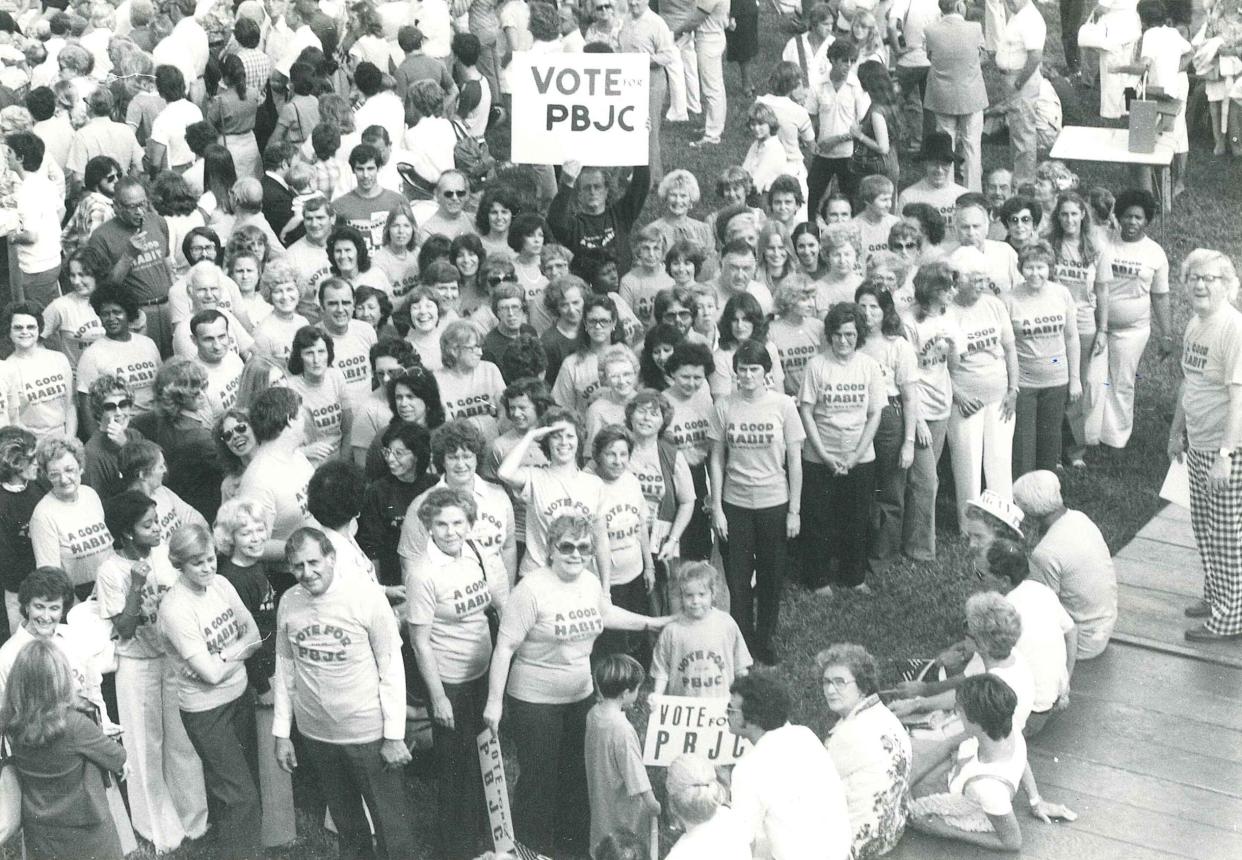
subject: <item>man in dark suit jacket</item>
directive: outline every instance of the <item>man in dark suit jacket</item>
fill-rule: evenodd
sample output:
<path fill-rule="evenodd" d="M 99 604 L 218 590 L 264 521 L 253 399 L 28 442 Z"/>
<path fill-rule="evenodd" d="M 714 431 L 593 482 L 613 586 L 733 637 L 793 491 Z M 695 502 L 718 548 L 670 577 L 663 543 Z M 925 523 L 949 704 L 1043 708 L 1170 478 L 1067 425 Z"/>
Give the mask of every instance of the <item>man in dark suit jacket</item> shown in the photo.
<path fill-rule="evenodd" d="M 938 0 L 942 18 L 925 29 L 926 48 L 930 64 L 923 107 L 933 115 L 936 129 L 948 133 L 961 148 L 963 160 L 963 184 L 969 191 L 981 191 L 981 142 L 984 109 L 989 105 L 981 67 L 981 54 L 984 44 L 983 30 L 978 22 L 967 21 L 964 17 L 965 0 Z"/>
<path fill-rule="evenodd" d="M 265 173 L 261 181 L 263 193 L 262 212 L 277 237 L 292 217 L 292 204 L 295 195 L 284 180 L 284 174 L 289 168 L 295 155 L 294 145 L 287 143 L 281 143 L 268 147 L 264 153 L 263 158 Z M 299 225 L 286 237 L 283 243 L 286 247 L 305 235 L 303 230 Z"/>

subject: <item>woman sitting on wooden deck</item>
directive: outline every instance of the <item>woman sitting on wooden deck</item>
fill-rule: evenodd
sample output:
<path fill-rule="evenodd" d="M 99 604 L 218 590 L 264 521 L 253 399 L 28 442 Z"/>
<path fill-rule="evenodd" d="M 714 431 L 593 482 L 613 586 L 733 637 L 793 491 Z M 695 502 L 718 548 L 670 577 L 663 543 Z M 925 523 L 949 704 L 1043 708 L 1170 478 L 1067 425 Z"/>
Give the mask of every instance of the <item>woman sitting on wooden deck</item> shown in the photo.
<path fill-rule="evenodd" d="M 997 850 L 1018 852 L 1022 846 L 1022 834 L 1013 803 L 1020 783 L 1026 789 L 1032 815 L 1045 821 L 1053 819 L 1073 820 L 1077 816 L 1067 808 L 1040 799 L 1027 763 L 1027 748 L 1021 732 L 1014 729 L 1013 716 L 1019 700 L 1006 681 L 990 673 L 968 677 L 956 690 L 956 713 L 965 728 L 966 737 L 948 739 L 939 743 L 941 754 L 916 759 L 911 782 L 917 798 L 911 803 L 908 825 L 921 832 Z"/>

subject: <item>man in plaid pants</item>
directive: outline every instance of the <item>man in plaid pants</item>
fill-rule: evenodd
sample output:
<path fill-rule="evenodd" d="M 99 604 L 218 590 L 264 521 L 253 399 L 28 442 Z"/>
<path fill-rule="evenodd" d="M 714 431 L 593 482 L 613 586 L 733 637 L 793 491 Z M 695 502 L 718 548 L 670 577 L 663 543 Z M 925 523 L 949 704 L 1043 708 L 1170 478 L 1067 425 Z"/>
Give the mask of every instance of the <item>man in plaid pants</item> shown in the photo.
<path fill-rule="evenodd" d="M 1242 640 L 1242 386 L 1242 314 L 1231 305 L 1238 293 L 1238 276 L 1230 260 L 1220 252 L 1198 249 L 1187 257 L 1182 268 L 1184 283 L 1194 314 L 1185 331 L 1181 364 L 1184 376 L 1179 392 L 1168 448 L 1169 458 L 1186 459 L 1189 473 L 1192 527 L 1205 572 L 1204 599 L 1186 609 L 1187 617 L 1207 619 L 1184 633 L 1188 641 L 1211 642 Z"/>

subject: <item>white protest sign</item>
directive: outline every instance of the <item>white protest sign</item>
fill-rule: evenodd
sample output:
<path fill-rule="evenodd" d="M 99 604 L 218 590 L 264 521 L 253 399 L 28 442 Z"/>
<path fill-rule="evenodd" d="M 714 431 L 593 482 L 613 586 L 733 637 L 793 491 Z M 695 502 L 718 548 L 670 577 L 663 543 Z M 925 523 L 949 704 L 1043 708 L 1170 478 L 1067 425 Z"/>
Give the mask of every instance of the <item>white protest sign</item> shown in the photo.
<path fill-rule="evenodd" d="M 561 164 L 571 159 L 594 166 L 627 166 L 648 164 L 648 129 L 650 57 L 646 54 L 546 54 L 514 53 L 509 69 L 512 91 L 511 161 L 520 164 Z"/>
<path fill-rule="evenodd" d="M 743 738 L 732 735 L 727 726 L 728 698 L 702 698 L 671 696 L 652 696 L 650 700 L 650 714 L 643 750 L 644 765 L 666 767 L 680 755 L 689 754 L 703 757 L 717 765 L 733 765 L 749 748 L 749 743 Z"/>
<path fill-rule="evenodd" d="M 507 790 L 507 784 L 498 736 L 486 727 L 476 738 L 479 754 L 485 800 L 488 813 L 492 837 L 496 852 L 510 852 L 514 850 L 514 837 Z"/>

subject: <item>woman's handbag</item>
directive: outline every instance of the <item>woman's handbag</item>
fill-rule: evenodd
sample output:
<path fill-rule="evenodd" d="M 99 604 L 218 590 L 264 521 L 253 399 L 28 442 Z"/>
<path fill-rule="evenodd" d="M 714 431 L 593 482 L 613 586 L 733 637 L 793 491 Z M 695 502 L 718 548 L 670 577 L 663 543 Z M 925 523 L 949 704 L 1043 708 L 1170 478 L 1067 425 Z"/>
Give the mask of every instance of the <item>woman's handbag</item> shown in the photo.
<path fill-rule="evenodd" d="M 1093 19 L 1083 24 L 1078 30 L 1078 44 L 1079 48 L 1093 49 L 1106 51 L 1111 49 L 1111 43 L 1108 37 L 1108 31 L 1106 26 L 1097 20 Z"/>

